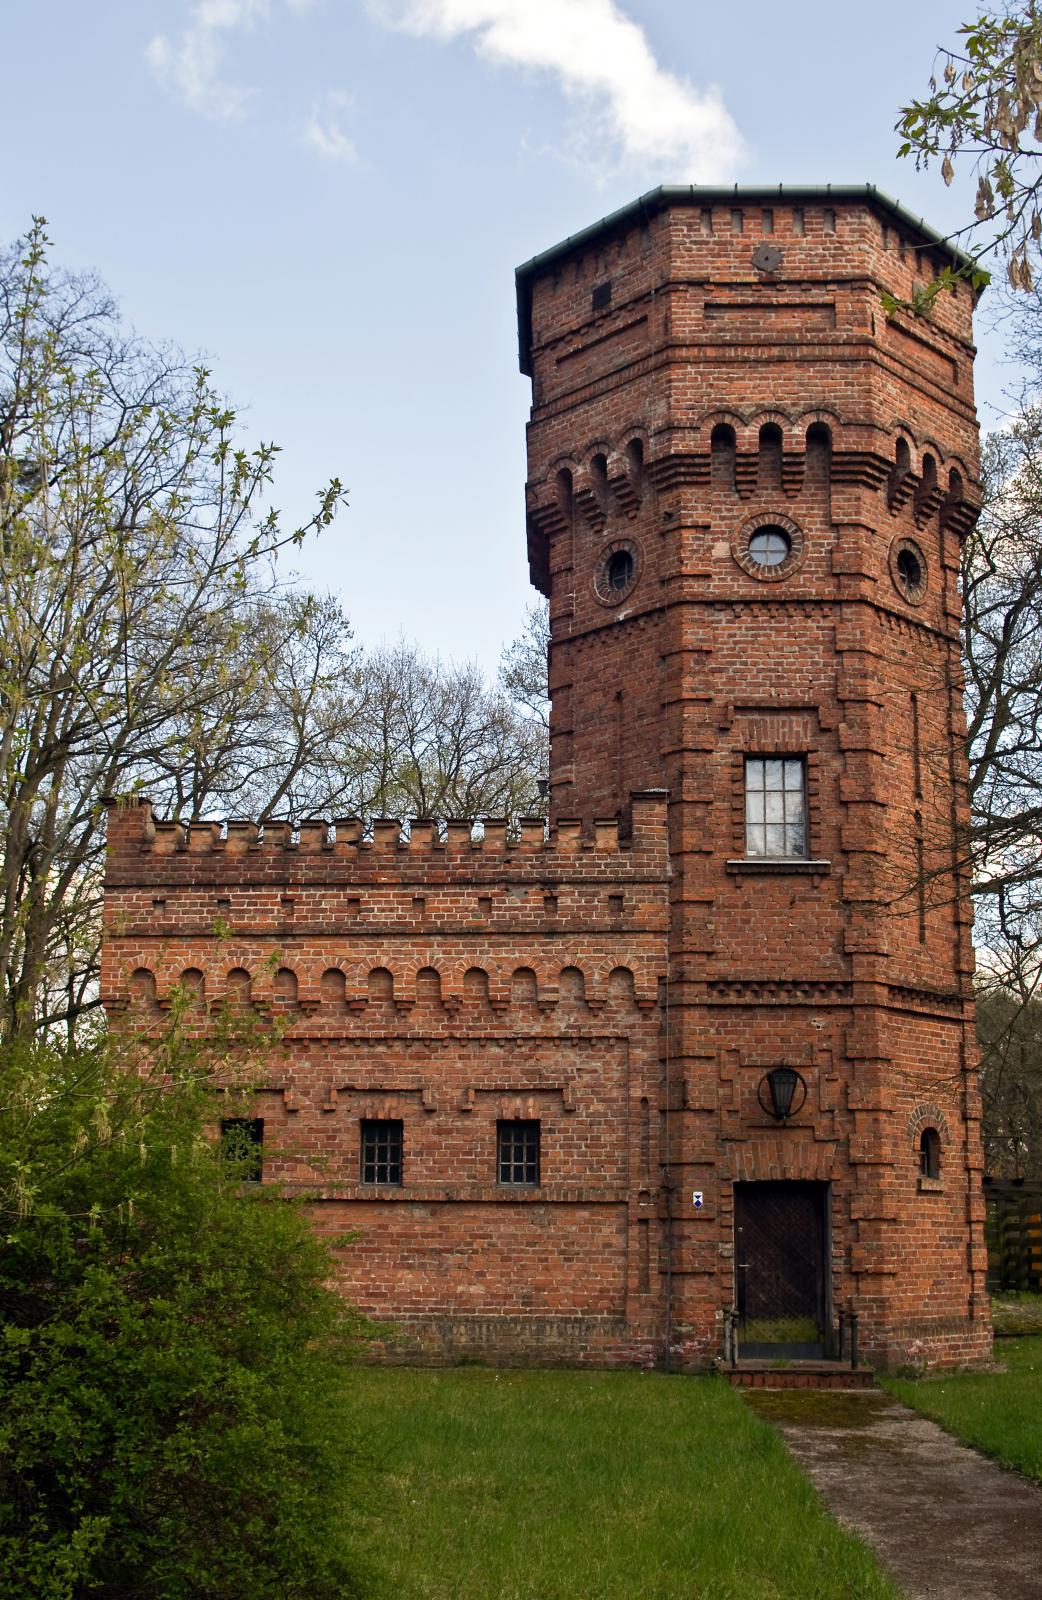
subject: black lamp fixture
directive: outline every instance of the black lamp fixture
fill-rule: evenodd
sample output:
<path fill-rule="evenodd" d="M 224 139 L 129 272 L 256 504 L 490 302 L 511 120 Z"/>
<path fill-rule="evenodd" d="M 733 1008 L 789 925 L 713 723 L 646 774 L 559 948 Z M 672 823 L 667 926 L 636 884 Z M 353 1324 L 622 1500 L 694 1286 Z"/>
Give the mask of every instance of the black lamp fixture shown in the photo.
<path fill-rule="evenodd" d="M 780 1066 L 763 1075 L 758 1088 L 758 1100 L 762 1110 L 780 1122 L 784 1122 L 797 1113 L 805 1103 L 807 1092 L 807 1085 L 801 1074 L 792 1067 Z"/>

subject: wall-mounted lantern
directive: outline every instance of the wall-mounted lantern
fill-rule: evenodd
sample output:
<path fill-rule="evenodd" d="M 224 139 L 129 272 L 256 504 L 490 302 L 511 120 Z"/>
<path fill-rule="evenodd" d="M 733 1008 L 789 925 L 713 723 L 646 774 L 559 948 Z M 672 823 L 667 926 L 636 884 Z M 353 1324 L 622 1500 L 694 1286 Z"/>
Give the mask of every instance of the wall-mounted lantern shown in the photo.
<path fill-rule="evenodd" d="M 758 1087 L 758 1100 L 762 1110 L 780 1122 L 784 1122 L 799 1112 L 805 1102 L 807 1094 L 807 1085 L 801 1074 L 793 1068 L 782 1066 L 773 1069 L 764 1075 Z"/>

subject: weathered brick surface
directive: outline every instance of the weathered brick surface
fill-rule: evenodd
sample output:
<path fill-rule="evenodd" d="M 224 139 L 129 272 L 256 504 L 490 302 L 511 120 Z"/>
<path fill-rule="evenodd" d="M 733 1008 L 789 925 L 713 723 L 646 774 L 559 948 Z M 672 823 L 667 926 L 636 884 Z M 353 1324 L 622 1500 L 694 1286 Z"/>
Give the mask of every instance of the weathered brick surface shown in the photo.
<path fill-rule="evenodd" d="M 974 518 L 977 467 L 969 290 L 942 296 L 929 323 L 882 316 L 880 288 L 905 297 L 937 267 L 922 237 L 872 199 L 700 202 L 638 209 L 521 276 L 523 324 L 530 308 L 529 549 L 534 580 L 551 598 L 552 838 L 529 826 L 515 847 L 493 826 L 479 845 L 460 824 L 440 844 L 418 823 L 405 846 L 390 823 L 362 842 L 356 825 L 304 827 L 299 842 L 243 825 L 179 833 L 138 807 L 111 815 L 104 985 L 109 1004 L 148 1025 L 186 969 L 204 974 L 206 1007 L 227 997 L 284 1012 L 285 1040 L 259 1108 L 273 1149 L 266 1170 L 314 1196 L 318 1226 L 362 1235 L 340 1254 L 345 1292 L 402 1331 L 391 1357 L 651 1361 L 664 1352 L 693 1365 L 721 1354 L 723 1310 L 734 1303 L 734 1182 L 776 1178 L 829 1182 L 832 1303 L 858 1309 L 863 1353 L 892 1364 L 974 1362 L 989 1353 L 969 929 L 956 827 L 966 814 L 958 656 L 958 540 Z M 783 752 L 807 759 L 810 859 L 779 871 L 745 862 L 743 757 Z M 543 1183 L 529 1195 L 496 1186 L 495 1119 L 537 1116 L 543 1127 Z M 406 1152 L 403 1188 L 377 1195 L 358 1184 L 358 1121 L 365 1116 L 402 1117 Z M 756 1093 L 765 1070 L 793 1064 L 809 1086 L 805 1107 L 783 1128 L 763 1115 Z M 756 517 L 789 529 L 795 554 L 769 582 L 744 557 Z M 913 540 L 927 571 L 923 592 L 909 598 L 893 577 L 899 540 Z M 924 1125 L 941 1133 L 941 1180 L 920 1185 L 917 1141 Z M 611 550 L 629 552 L 637 581 L 620 595 L 604 583 Z M 751 260 L 762 242 L 783 251 L 771 272 Z"/>
<path fill-rule="evenodd" d="M 658 1193 L 659 989 L 665 975 L 668 864 L 665 796 L 636 795 L 620 842 L 618 821 L 559 825 L 545 844 L 542 823 L 526 826 L 514 844 L 492 823 L 478 842 L 458 823 L 440 843 L 427 824 L 414 823 L 406 843 L 395 825 L 378 824 L 371 842 L 352 823 L 304 828 L 296 841 L 285 829 L 177 827 L 153 820 L 147 802 L 110 813 L 103 984 L 109 1009 L 127 1026 L 154 1028 L 186 972 L 203 974 L 196 1027 L 205 1032 L 212 1009 L 230 1003 L 280 1021 L 268 1079 L 253 1108 L 265 1123 L 264 1175 L 313 1200 L 317 1227 L 333 1236 L 358 1235 L 339 1255 L 346 1293 L 366 1312 L 398 1324 L 398 1337 L 384 1348 L 390 1359 L 483 1355 L 515 1360 L 652 1360 L 661 1337 Z M 497 1185 L 496 1124 L 499 1118 L 539 1118 L 542 1127 L 539 1189 L 514 1191 Z M 380 1189 L 360 1183 L 359 1124 L 365 1118 L 401 1118 L 404 1135 L 403 1186 Z"/>

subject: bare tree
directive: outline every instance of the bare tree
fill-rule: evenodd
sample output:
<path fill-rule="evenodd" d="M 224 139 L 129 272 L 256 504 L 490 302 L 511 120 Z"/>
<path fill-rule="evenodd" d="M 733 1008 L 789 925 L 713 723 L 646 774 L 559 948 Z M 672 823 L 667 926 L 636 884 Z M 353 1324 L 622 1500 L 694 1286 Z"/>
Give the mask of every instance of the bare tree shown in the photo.
<path fill-rule="evenodd" d="M 64 1027 L 71 1039 L 96 1007 L 106 795 L 148 791 L 160 813 L 177 819 L 337 815 L 485 815 L 540 811 L 546 762 L 544 624 L 533 610 L 529 635 L 506 653 L 524 672 L 491 685 L 476 665 L 444 663 L 405 644 L 366 655 L 355 646 L 340 602 L 280 585 L 274 561 L 282 549 L 327 525 L 344 497 L 338 480 L 328 484 L 306 526 L 285 532 L 276 513 L 263 510 L 277 450 L 270 444 L 248 451 L 236 443 L 236 415 L 215 392 L 207 371 L 127 334 L 100 284 L 50 269 L 42 220 L 21 246 L 0 258 L 0 986 L 0 1036 Z"/>
<path fill-rule="evenodd" d="M 236 417 L 213 388 L 207 370 L 128 335 L 100 284 L 50 269 L 41 218 L 24 242 L 0 259 L 0 830 L 0 1037 L 71 1020 L 90 1004 L 96 944 L 101 804 L 104 795 L 163 782 L 179 808 L 196 812 L 221 786 L 215 771 L 202 771 L 215 729 L 233 729 L 305 620 L 277 599 L 272 563 L 279 549 L 328 524 L 343 497 L 337 479 L 324 488 L 305 527 L 285 532 L 275 511 L 262 511 L 277 450 L 267 443 L 248 451 L 236 443 Z M 271 789 L 288 786 L 284 770 Z"/>
<path fill-rule="evenodd" d="M 500 685 L 516 704 L 524 708 L 548 733 L 550 705 L 548 674 L 550 631 L 547 602 L 541 601 L 527 607 L 525 628 L 522 634 L 502 650 L 499 677 Z"/>
<path fill-rule="evenodd" d="M 359 660 L 355 676 L 355 711 L 343 736 L 330 741 L 329 756 L 344 804 L 366 820 L 374 816 L 426 817 L 504 815 L 541 812 L 546 806 L 538 786 L 545 767 L 546 734 L 541 721 L 530 716 L 501 688 L 490 685 L 475 663 L 447 664 L 403 643 Z"/>

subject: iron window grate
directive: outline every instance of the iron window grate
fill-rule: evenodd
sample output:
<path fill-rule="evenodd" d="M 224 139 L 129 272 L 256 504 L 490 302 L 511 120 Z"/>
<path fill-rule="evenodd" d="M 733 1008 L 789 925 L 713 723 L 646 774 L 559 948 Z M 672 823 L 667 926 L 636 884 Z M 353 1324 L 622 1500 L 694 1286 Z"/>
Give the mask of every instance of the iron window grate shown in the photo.
<path fill-rule="evenodd" d="M 361 1121 L 361 1180 L 362 1184 L 387 1185 L 401 1185 L 403 1162 L 403 1122 L 399 1119 L 373 1119 Z"/>
<path fill-rule="evenodd" d="M 498 1177 L 501 1184 L 519 1186 L 538 1186 L 540 1179 L 540 1124 L 538 1120 L 504 1120 L 497 1123 Z"/>
<path fill-rule="evenodd" d="M 260 1182 L 262 1174 L 262 1153 L 264 1129 L 264 1121 L 260 1118 L 227 1118 L 220 1121 L 221 1148 L 227 1159 L 240 1167 L 240 1175 L 246 1181 Z"/>

